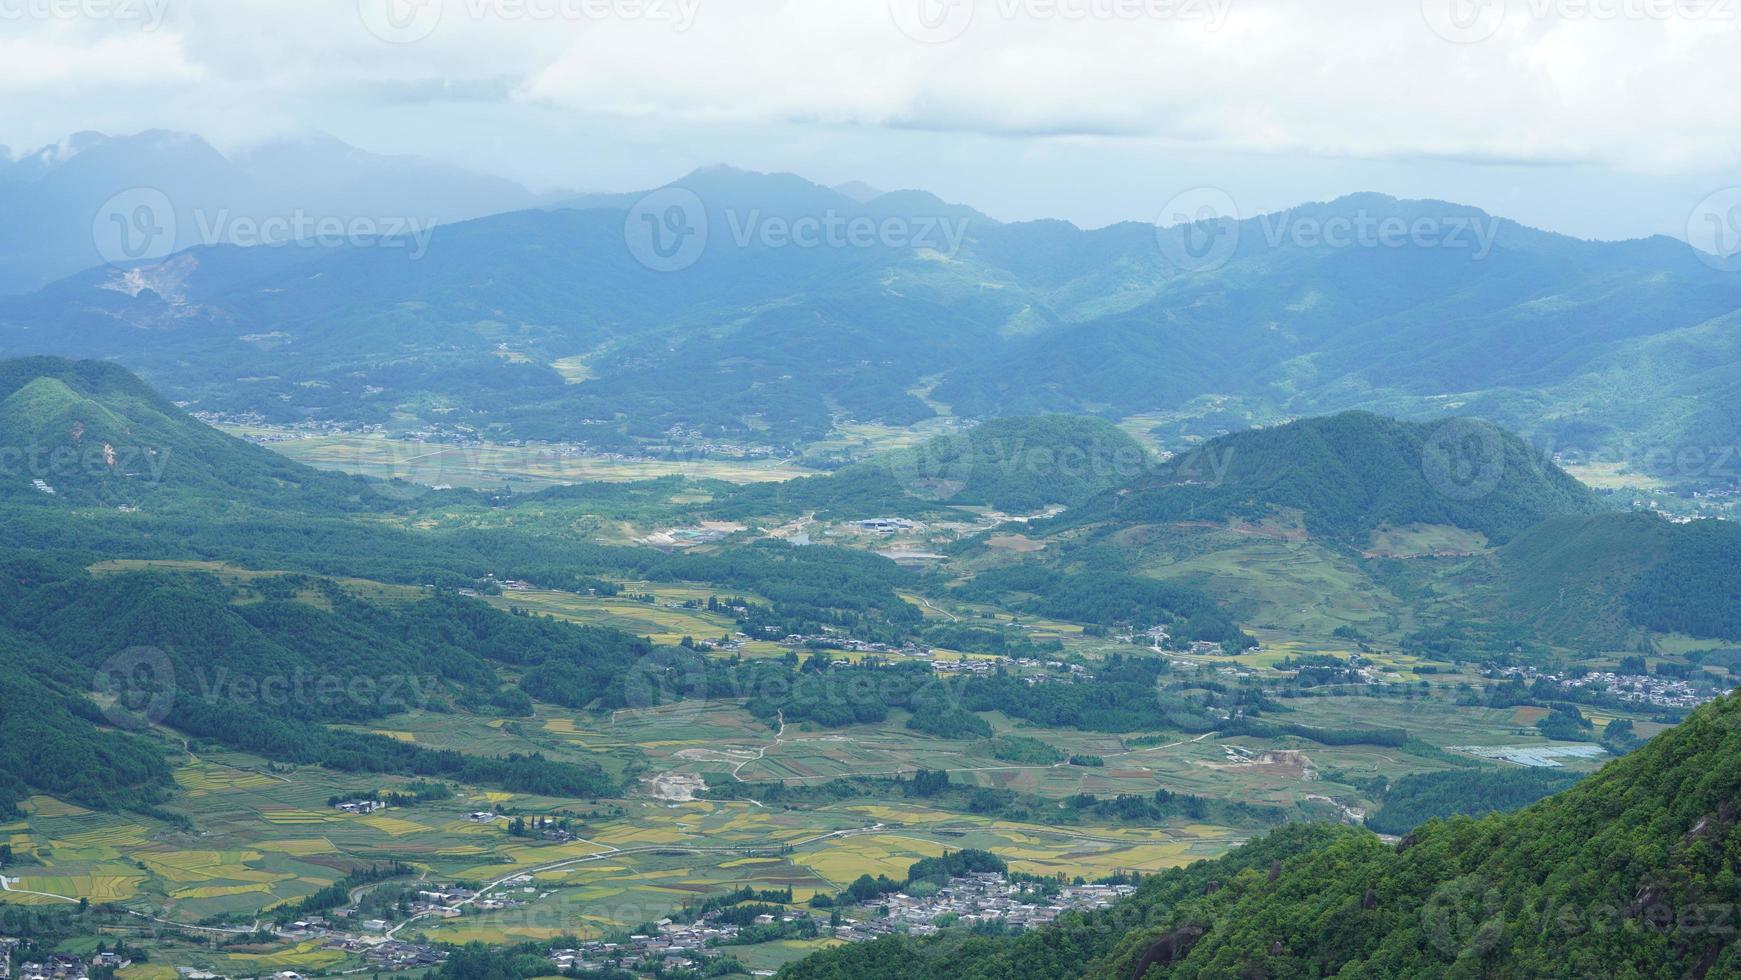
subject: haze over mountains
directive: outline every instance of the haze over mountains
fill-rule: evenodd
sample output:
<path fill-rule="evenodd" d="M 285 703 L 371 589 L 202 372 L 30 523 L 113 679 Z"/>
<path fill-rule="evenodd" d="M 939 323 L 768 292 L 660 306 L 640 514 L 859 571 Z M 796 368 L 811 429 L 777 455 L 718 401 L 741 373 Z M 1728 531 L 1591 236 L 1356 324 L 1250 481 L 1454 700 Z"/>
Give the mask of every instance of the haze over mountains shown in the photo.
<path fill-rule="evenodd" d="M 193 134 L 156 130 L 130 135 L 79 132 L 49 146 L 26 151 L 15 161 L 0 147 L 0 212 L 9 218 L 0 229 L 0 295 L 28 292 L 63 277 L 107 261 L 93 230 L 111 199 L 143 188 L 161 193 L 174 207 L 173 233 L 177 250 L 225 236 L 226 226 L 236 221 L 302 214 L 313 220 L 399 218 L 424 222 L 452 221 L 532 206 L 540 199 L 516 183 L 416 158 L 374 155 L 319 132 L 263 144 L 227 156 Z"/>
<path fill-rule="evenodd" d="M 626 446 L 679 433 L 793 448 L 848 420 L 912 424 L 946 407 L 963 416 L 1172 413 L 1163 437 L 1204 435 L 1294 416 L 1361 406 L 1404 417 L 1481 414 L 1557 450 L 1630 454 L 1651 446 L 1720 446 L 1741 439 L 1741 419 L 1730 410 L 1741 343 L 1729 317 L 1741 306 L 1741 276 L 1670 238 L 1599 244 L 1541 232 L 1463 206 L 1360 194 L 1287 212 L 1166 229 L 1136 221 L 1088 231 L 1057 220 L 1008 224 L 921 192 L 823 187 L 797 177 L 710 167 L 653 194 L 599 194 L 433 228 L 406 224 L 325 246 L 198 247 L 159 262 L 91 268 L 25 296 L 0 301 L 0 352 L 114 357 L 197 410 L 366 422 L 408 418 L 503 436 Z M 69 160 L 26 157 L 0 191 L 33 202 L 0 263 L 14 286 L 35 284 L 71 262 L 86 223 L 63 220 L 115 183 L 160 184 L 177 204 L 247 199 L 255 207 L 436 213 L 422 201 L 445 199 L 447 217 L 532 203 L 520 188 L 319 145 L 266 149 L 232 162 L 194 138 L 157 133 L 117 140 L 75 139 Z M 649 236 L 676 217 L 684 250 L 662 258 Z M 38 246 L 52 224 L 66 248 Z"/>

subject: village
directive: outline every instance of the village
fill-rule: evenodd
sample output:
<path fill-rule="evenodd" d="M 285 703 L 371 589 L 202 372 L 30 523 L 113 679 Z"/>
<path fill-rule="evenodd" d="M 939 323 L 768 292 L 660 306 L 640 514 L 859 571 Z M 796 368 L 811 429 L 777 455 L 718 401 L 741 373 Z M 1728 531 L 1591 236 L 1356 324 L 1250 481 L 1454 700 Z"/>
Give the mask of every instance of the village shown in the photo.
<path fill-rule="evenodd" d="M 1567 690 L 1583 690 L 1606 693 L 1623 702 L 1670 708 L 1693 708 L 1716 699 L 1723 692 L 1719 686 L 1707 685 L 1702 689 L 1687 679 L 1660 675 L 1626 674 L 1609 671 L 1592 671 L 1576 676 L 1565 676 L 1557 673 L 1543 672 L 1531 667 L 1489 668 L 1490 677 L 1516 677 L 1531 683 L 1541 680 Z"/>
<path fill-rule="evenodd" d="M 869 941 L 898 931 L 918 935 L 933 934 L 946 925 L 970 926 L 983 922 L 997 922 L 1010 928 L 1027 929 L 1049 924 L 1066 912 L 1098 910 L 1133 892 L 1135 886 L 1088 884 L 1064 886 L 1051 896 L 1025 883 L 1011 882 L 1004 873 L 982 872 L 951 879 L 932 896 L 921 897 L 900 893 L 887 897 L 879 908 L 879 916 L 865 921 L 846 920 L 834 930 L 837 938 L 853 942 Z"/>
<path fill-rule="evenodd" d="M 898 933 L 928 936 L 949 925 L 971 926 L 981 922 L 996 922 L 1011 928 L 1026 929 L 1049 924 L 1067 912 L 1100 910 L 1134 891 L 1134 886 L 1088 884 L 1064 886 L 1051 896 L 1033 884 L 1013 882 L 1003 873 L 987 872 L 955 877 L 929 895 L 892 894 L 874 904 L 863 918 L 809 911 L 761 914 L 751 927 L 793 926 L 809 918 L 819 932 L 847 942 L 863 942 Z M 591 972 L 613 967 L 621 969 L 694 969 L 740 937 L 741 927 L 721 920 L 725 910 L 716 910 L 689 924 L 660 919 L 654 932 L 613 940 L 588 941 L 573 948 L 552 950 L 548 957 L 557 971 Z"/>
<path fill-rule="evenodd" d="M 40 961 L 28 961 L 20 963 L 15 974 L 11 972 L 12 955 L 20 940 L 0 936 L 0 978 L 11 978 L 15 976 L 17 980 L 87 980 L 93 971 L 114 971 L 132 964 L 123 953 L 101 952 L 93 954 L 88 961 L 80 956 L 68 954 L 53 954 Z"/>

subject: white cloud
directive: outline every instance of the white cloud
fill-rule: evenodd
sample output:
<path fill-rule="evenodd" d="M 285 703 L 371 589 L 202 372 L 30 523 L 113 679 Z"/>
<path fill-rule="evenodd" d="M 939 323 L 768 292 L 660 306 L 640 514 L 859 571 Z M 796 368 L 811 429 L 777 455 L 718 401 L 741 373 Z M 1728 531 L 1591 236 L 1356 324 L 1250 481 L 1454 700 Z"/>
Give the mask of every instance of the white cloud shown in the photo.
<path fill-rule="evenodd" d="M 197 84 L 203 73 L 185 57 L 180 39 L 167 34 L 130 31 L 96 33 L 70 30 L 63 24 L 53 31 L 0 35 L 0 92 L 13 97 L 67 95 L 83 92 L 98 93 L 181 84 Z M 13 105 L 14 113 L 24 107 Z M 42 104 L 42 112 L 52 107 Z"/>
<path fill-rule="evenodd" d="M 44 136 L 84 125 L 76 114 L 173 124 L 220 135 L 293 124 L 319 125 L 323 111 L 349 112 L 375 101 L 508 99 L 589 120 L 658 120 L 674 134 L 804 124 L 1057 138 L 1088 134 L 1221 151 L 1340 158 L 1583 162 L 1644 173 L 1707 173 L 1741 159 L 1741 0 L 1490 0 L 1492 38 L 1459 45 L 1429 28 L 1445 0 L 1352 0 L 954 0 L 790 0 L 105 0 L 0 0 L 0 15 L 34 3 L 169 3 L 155 32 L 97 20 L 11 18 L 0 23 L 0 91 L 61 97 L 2 110 L 0 139 L 22 142 L 13 130 Z M 414 42 L 393 44 L 369 32 L 386 4 L 400 4 Z M 944 43 L 919 43 L 896 26 L 926 35 L 918 4 L 929 4 Z"/>

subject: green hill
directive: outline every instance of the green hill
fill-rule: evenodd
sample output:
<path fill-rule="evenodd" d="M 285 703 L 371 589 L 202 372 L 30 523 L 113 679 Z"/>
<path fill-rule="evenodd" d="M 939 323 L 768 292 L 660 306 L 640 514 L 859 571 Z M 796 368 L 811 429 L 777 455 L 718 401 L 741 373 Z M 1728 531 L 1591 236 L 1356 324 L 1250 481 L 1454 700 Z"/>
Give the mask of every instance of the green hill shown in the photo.
<path fill-rule="evenodd" d="M 1410 423 L 1361 412 L 1350 412 L 1224 436 L 1166 462 L 1150 475 L 1100 497 L 1068 519 L 1072 523 L 1106 521 L 1127 524 L 1241 520 L 1260 521 L 1297 511 L 1312 536 L 1349 546 L 1365 547 L 1376 529 L 1413 525 L 1444 525 L 1478 533 L 1497 543 L 1552 516 L 1597 513 L 1605 508 L 1599 498 L 1511 434 L 1481 421 L 1456 419 L 1438 423 Z"/>
<path fill-rule="evenodd" d="M 185 414 L 124 369 L 110 363 L 39 357 L 0 361 L 0 499 L 81 504 L 136 505 L 193 499 L 211 502 L 245 500 L 295 508 L 356 509 L 365 502 L 363 480 L 311 469 L 263 448 L 228 436 Z"/>
<path fill-rule="evenodd" d="M 1729 521 L 1705 520 L 1679 525 L 1652 514 L 1634 513 L 1555 519 L 1520 534 L 1495 554 L 1493 577 L 1483 587 L 1490 600 L 1509 617 L 1548 633 L 1586 641 L 1610 641 L 1613 649 L 1628 649 L 1627 634 L 1639 630 L 1680 633 L 1709 638 L 1741 639 L 1741 528 Z"/>
<path fill-rule="evenodd" d="M 1741 845 L 1741 697 L 1733 696 L 1696 711 L 1687 721 L 1562 793 L 1513 814 L 1429 822 L 1393 846 L 1364 831 L 1317 826 L 1286 827 L 1218 859 L 1155 875 L 1118 906 L 1013 938 L 972 935 L 963 929 L 929 940 L 891 939 L 824 952 L 784 970 L 786 980 L 1060 980 L 1074 976 L 1099 980 L 1328 977 L 1361 978 L 1591 977 L 1664 978 L 1735 976 L 1741 969 L 1741 952 L 1727 923 L 1738 895 L 1734 856 Z"/>

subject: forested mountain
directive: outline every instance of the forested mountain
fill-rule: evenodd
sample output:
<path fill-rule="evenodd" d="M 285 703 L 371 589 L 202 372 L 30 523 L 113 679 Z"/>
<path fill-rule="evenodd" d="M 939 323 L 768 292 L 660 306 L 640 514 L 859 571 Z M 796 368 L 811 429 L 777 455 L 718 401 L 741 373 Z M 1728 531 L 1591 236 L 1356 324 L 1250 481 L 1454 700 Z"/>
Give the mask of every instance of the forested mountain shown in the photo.
<path fill-rule="evenodd" d="M 1444 525 L 1479 533 L 1497 543 L 1550 517 L 1594 513 L 1607 509 L 1598 497 L 1510 433 L 1483 422 L 1463 420 L 1413 424 L 1357 411 L 1224 436 L 1163 463 L 1155 472 L 1101 496 L 1064 520 L 1074 524 L 1108 521 L 1125 524 L 1191 521 L 1263 520 L 1296 512 L 1311 535 L 1342 544 L 1364 546 L 1373 531 L 1385 526 Z"/>
<path fill-rule="evenodd" d="M 1320 827 L 1285 827 L 1224 857 L 1152 876 L 1132 897 L 1104 912 L 1065 916 L 1060 925 L 1007 939 L 954 931 L 933 939 L 896 938 L 826 951 L 783 971 L 786 980 L 1022 980 L 1263 977 L 1585 977 L 1668 978 L 1730 976 L 1741 970 L 1731 931 L 1718 924 L 1737 896 L 1734 864 L 1741 788 L 1741 698 L 1733 696 L 1696 711 L 1688 720 L 1570 789 L 1517 813 L 1429 822 L 1391 846 L 1366 831 Z"/>
<path fill-rule="evenodd" d="M 1089 231 L 1058 221 L 1005 223 L 917 191 L 852 196 L 793 177 L 710 167 L 653 194 L 598 195 L 440 228 L 424 242 L 394 236 L 331 248 L 198 248 L 145 268 L 92 270 L 0 304 L 0 353 L 78 352 L 116 357 L 198 409 L 386 423 L 399 414 L 506 435 L 619 445 L 682 434 L 800 447 L 844 420 L 915 423 L 945 406 L 969 418 L 1064 412 L 1118 417 L 1159 410 L 1176 414 L 1161 435 L 1213 434 L 1260 421 L 1363 407 L 1406 418 L 1478 413 L 1561 450 L 1617 450 L 1645 435 L 1677 445 L 1734 444 L 1741 421 L 1719 409 L 1738 354 L 1721 324 L 1741 306 L 1741 281 L 1667 239 L 1598 244 L 1535 231 L 1463 206 L 1366 194 L 1220 224 L 1230 248 L 1213 267 L 1179 267 L 1179 231 L 1132 222 Z M 1432 228 L 1431 240 L 1325 239 L 1324 228 Z M 660 258 L 646 220 L 671 221 L 684 249 Z M 1568 409 L 1600 398 L 1606 408 L 1599 423 Z"/>
<path fill-rule="evenodd" d="M 1704 520 L 1677 525 L 1652 514 L 1614 514 L 1552 520 L 1520 534 L 1494 556 L 1494 574 L 1483 586 L 1492 601 L 1513 618 L 1552 633 L 1594 641 L 1613 640 L 1635 629 L 1708 638 L 1741 639 L 1741 528 L 1728 521 Z"/>

